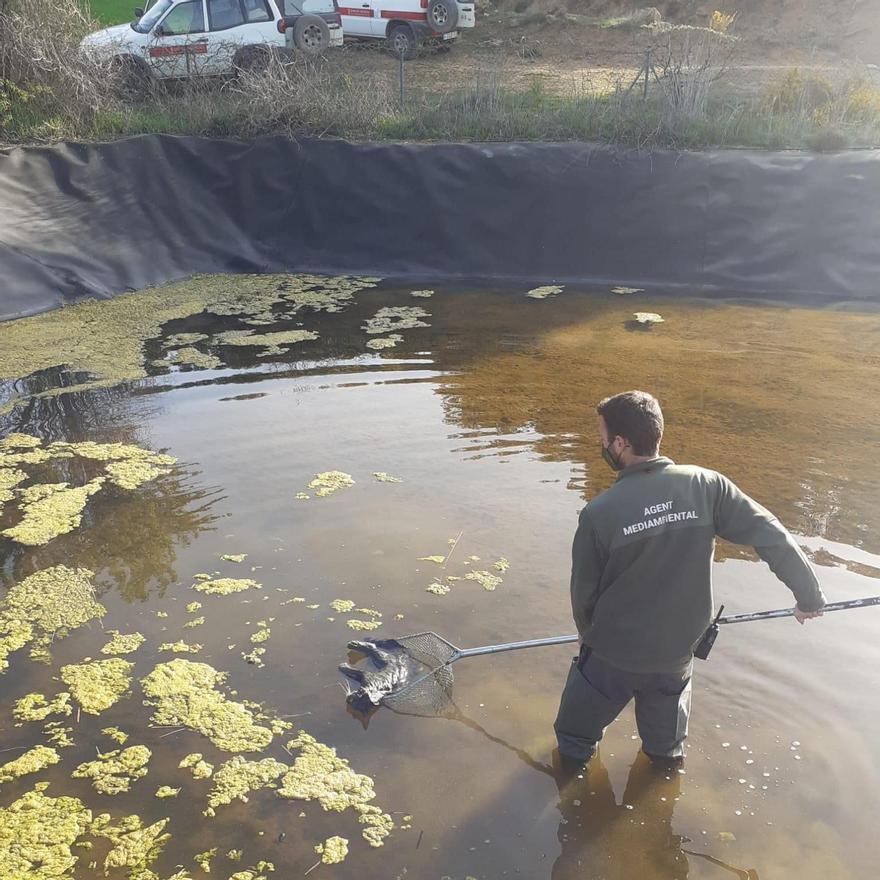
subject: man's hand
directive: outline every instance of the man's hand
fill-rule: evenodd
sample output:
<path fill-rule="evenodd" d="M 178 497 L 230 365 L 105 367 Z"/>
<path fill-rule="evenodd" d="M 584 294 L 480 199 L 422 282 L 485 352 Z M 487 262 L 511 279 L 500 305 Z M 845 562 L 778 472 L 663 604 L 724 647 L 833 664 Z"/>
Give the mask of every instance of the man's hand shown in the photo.
<path fill-rule="evenodd" d="M 802 626 L 807 620 L 823 616 L 824 612 L 821 610 L 809 612 L 801 610 L 799 607 L 795 606 L 794 611 L 794 617 Z"/>

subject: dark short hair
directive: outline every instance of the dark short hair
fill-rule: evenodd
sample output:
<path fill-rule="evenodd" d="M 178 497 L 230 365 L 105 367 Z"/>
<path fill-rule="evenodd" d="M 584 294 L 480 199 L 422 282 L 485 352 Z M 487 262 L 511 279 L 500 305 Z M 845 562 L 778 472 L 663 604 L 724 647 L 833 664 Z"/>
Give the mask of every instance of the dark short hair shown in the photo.
<path fill-rule="evenodd" d="M 630 444 L 634 454 L 643 456 L 657 454 L 664 429 L 664 419 L 658 400 L 647 392 L 634 390 L 621 393 L 604 399 L 597 405 L 597 412 L 604 420 L 610 437 L 623 436 Z"/>

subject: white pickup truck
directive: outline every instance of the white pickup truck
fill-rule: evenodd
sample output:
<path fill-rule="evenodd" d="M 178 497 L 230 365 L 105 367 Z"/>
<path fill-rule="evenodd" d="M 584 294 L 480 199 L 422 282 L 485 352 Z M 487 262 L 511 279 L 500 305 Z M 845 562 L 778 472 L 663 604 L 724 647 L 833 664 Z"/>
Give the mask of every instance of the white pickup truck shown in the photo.
<path fill-rule="evenodd" d="M 273 52 L 285 57 L 294 51 L 316 54 L 342 44 L 343 33 L 336 0 L 157 0 L 147 11 L 135 10 L 135 18 L 131 23 L 103 29 L 89 35 L 82 41 L 81 50 L 112 59 L 121 67 L 133 86 L 155 79 L 228 74 L 244 69 L 258 69 L 266 65 Z"/>
<path fill-rule="evenodd" d="M 459 29 L 475 27 L 475 6 L 473 0 L 339 0 L 339 9 L 342 19 L 344 36 L 364 40 L 384 40 L 394 54 L 399 54 L 408 59 L 415 57 L 423 45 L 449 43 L 459 37 Z"/>

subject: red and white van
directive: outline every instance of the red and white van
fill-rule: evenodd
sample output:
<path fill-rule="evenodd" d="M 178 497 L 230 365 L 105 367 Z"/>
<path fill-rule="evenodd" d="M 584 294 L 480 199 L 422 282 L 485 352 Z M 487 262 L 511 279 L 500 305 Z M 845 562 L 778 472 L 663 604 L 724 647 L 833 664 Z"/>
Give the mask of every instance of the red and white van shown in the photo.
<path fill-rule="evenodd" d="M 415 57 L 421 46 L 429 42 L 448 43 L 454 41 L 459 35 L 459 29 L 475 27 L 475 8 L 473 0 L 338 0 L 343 26 L 344 36 L 364 40 L 384 40 L 394 54 L 401 54 L 408 59 Z"/>

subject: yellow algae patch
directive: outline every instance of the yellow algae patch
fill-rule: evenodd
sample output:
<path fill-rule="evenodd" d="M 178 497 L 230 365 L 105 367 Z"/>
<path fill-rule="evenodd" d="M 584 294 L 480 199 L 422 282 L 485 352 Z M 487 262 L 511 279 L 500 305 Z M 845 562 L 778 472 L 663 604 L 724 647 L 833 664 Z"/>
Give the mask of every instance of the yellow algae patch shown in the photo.
<path fill-rule="evenodd" d="M 528 297 L 536 299 L 542 299 L 557 295 L 563 291 L 564 287 L 556 285 L 547 285 L 531 289 L 526 294 Z"/>
<path fill-rule="evenodd" d="M 301 492 L 297 492 L 295 496 L 296 500 L 308 500 L 310 497 L 307 493 Z"/>
<path fill-rule="evenodd" d="M 435 582 L 425 588 L 427 592 L 440 596 L 447 595 L 452 588 L 448 585 Z"/>
<path fill-rule="evenodd" d="M 90 714 L 98 714 L 115 704 L 128 690 L 130 685 L 130 674 L 134 663 L 118 658 L 105 659 L 60 667 L 60 676 L 84 711 Z"/>
<path fill-rule="evenodd" d="M 241 656 L 246 662 L 259 668 L 266 666 L 262 659 L 263 655 L 266 653 L 266 649 L 261 647 L 257 647 L 248 652 L 241 652 Z"/>
<path fill-rule="evenodd" d="M 465 575 L 463 579 L 474 581 L 480 584 L 486 591 L 494 591 L 498 585 L 502 584 L 503 579 L 484 570 L 480 571 L 472 571 Z"/>
<path fill-rule="evenodd" d="M 302 731 L 288 745 L 288 750 L 296 749 L 300 751 L 292 766 L 282 779 L 277 795 L 285 798 L 310 801 L 317 800 L 325 811 L 342 812 L 350 807 L 358 813 L 360 822 L 365 826 L 363 836 L 373 846 L 380 846 L 395 826 L 391 817 L 370 803 L 375 797 L 373 780 L 367 776 L 355 773 L 346 759 L 338 757 L 335 750 L 319 742 L 312 736 Z"/>
<path fill-rule="evenodd" d="M 386 837 L 390 835 L 394 828 L 394 823 L 390 815 L 383 812 L 380 808 L 370 804 L 360 804 L 355 807 L 360 823 L 366 826 L 361 833 L 364 838 L 372 847 L 382 846 Z"/>
<path fill-rule="evenodd" d="M 232 803 L 235 798 L 247 804 L 249 793 L 262 788 L 271 787 L 288 769 L 286 765 L 272 758 L 268 758 L 258 761 L 249 761 L 240 756 L 236 756 L 218 767 L 213 777 L 213 786 L 208 796 L 208 807 L 203 814 L 207 816 L 214 816 L 216 807 Z"/>
<path fill-rule="evenodd" d="M 221 560 L 236 563 L 242 563 L 246 559 L 248 554 L 224 554 L 220 556 Z"/>
<path fill-rule="evenodd" d="M 196 343 L 206 341 L 209 337 L 205 333 L 189 332 L 174 334 L 163 339 L 163 348 L 168 349 L 174 349 L 179 347 L 193 345 Z"/>
<path fill-rule="evenodd" d="M 37 745 L 17 758 L 0 766 L 0 784 L 12 781 L 26 775 L 39 772 L 49 766 L 56 764 L 60 761 L 60 757 L 55 749 Z"/>
<path fill-rule="evenodd" d="M 101 443 L 89 441 L 74 443 L 55 442 L 49 446 L 49 452 L 71 452 L 77 456 L 96 461 L 107 462 L 105 471 L 110 480 L 122 489 L 132 490 L 147 482 L 170 472 L 171 467 L 177 463 L 177 459 L 168 455 L 141 448 L 135 445 L 118 443 Z"/>
<path fill-rule="evenodd" d="M 367 615 L 373 618 L 378 618 L 382 617 L 382 613 L 377 610 L 365 607 L 361 607 L 356 609 L 357 612 Z"/>
<path fill-rule="evenodd" d="M 410 295 L 414 297 L 421 298 L 428 298 L 434 295 L 435 290 L 421 290 L 411 291 Z"/>
<path fill-rule="evenodd" d="M 164 611 L 156 611 L 155 613 L 156 617 L 161 619 L 168 618 L 168 613 Z"/>
<path fill-rule="evenodd" d="M 27 546 L 37 546 L 45 544 L 59 535 L 68 533 L 79 526 L 84 508 L 89 497 L 100 491 L 104 481 L 104 477 L 99 477 L 80 487 L 69 487 L 67 483 L 35 485 L 19 491 L 20 505 L 23 515 L 19 523 L 2 531 L 3 536 Z"/>
<path fill-rule="evenodd" d="M 205 620 L 205 616 L 200 616 L 190 620 L 183 624 L 183 628 L 189 628 L 191 629 L 204 624 Z"/>
<path fill-rule="evenodd" d="M 275 868 L 273 863 L 260 860 L 255 866 L 242 871 L 236 872 L 230 875 L 229 880 L 267 880 L 266 873 L 274 872 Z"/>
<path fill-rule="evenodd" d="M 200 652 L 203 647 L 201 644 L 189 644 L 179 640 L 179 641 L 172 643 L 164 643 L 159 646 L 158 651 L 169 651 L 175 653 L 189 653 L 194 654 Z"/>
<path fill-rule="evenodd" d="M 155 794 L 155 797 L 160 799 L 171 798 L 176 798 L 181 790 L 181 788 L 173 788 L 164 784 L 158 788 Z"/>
<path fill-rule="evenodd" d="M 446 556 L 440 555 L 430 555 L 432 556 L 418 557 L 418 561 L 429 561 L 438 564 L 443 564 L 446 560 Z"/>
<path fill-rule="evenodd" d="M 206 573 L 197 573 L 192 576 L 193 580 L 202 581 L 207 581 L 212 579 L 213 575 Z"/>
<path fill-rule="evenodd" d="M 85 301 L 40 315 L 0 324 L 0 378 L 20 378 L 52 367 L 65 366 L 71 374 L 86 373 L 91 378 L 30 396 L 44 397 L 95 387 L 105 387 L 146 376 L 144 342 L 160 336 L 162 326 L 167 322 L 206 311 L 214 314 L 241 316 L 248 324 L 260 324 L 291 317 L 304 307 L 319 311 L 341 311 L 358 291 L 376 286 L 377 279 L 347 277 L 322 278 L 314 275 L 195 276 L 185 282 L 148 289 L 102 301 Z"/>
<path fill-rule="evenodd" d="M 355 606 L 355 602 L 350 600 L 342 599 L 334 599 L 328 605 L 335 611 L 339 613 L 347 613 L 353 610 Z"/>
<path fill-rule="evenodd" d="M 231 849 L 225 854 L 227 859 L 233 861 L 240 861 L 243 854 L 243 851 L 239 849 Z"/>
<path fill-rule="evenodd" d="M 32 449 L 42 445 L 42 440 L 34 436 L 21 433 L 12 432 L 0 441 L 0 449 L 4 450 L 13 449 Z"/>
<path fill-rule="evenodd" d="M 78 860 L 71 849 L 77 839 L 88 831 L 93 816 L 79 799 L 71 797 L 49 797 L 43 794 L 49 783 L 41 783 L 0 812 L 0 875 L 6 880 L 56 880 L 70 875 Z"/>
<path fill-rule="evenodd" d="M 648 325 L 658 323 L 663 323 L 664 319 L 657 313 L 641 312 L 636 312 L 632 314 L 634 320 L 639 323 Z"/>
<path fill-rule="evenodd" d="M 505 557 L 501 557 L 492 565 L 495 569 L 502 573 L 508 570 L 510 565 L 509 561 Z"/>
<path fill-rule="evenodd" d="M 321 844 L 317 844 L 314 848 L 316 854 L 320 855 L 322 863 L 327 864 L 337 864 L 343 862 L 348 854 L 348 840 L 338 836 L 333 836 L 328 838 Z"/>
<path fill-rule="evenodd" d="M 148 704 L 154 708 L 152 719 L 158 725 L 186 726 L 205 735 L 220 749 L 235 752 L 261 751 L 271 742 L 273 735 L 271 730 L 256 724 L 254 715 L 247 707 L 224 696 L 217 688 L 227 676 L 207 664 L 179 659 L 159 664 L 141 682 Z"/>
<path fill-rule="evenodd" d="M 202 779 L 211 777 L 213 773 L 214 769 L 213 765 L 203 760 L 203 755 L 200 753 L 192 753 L 180 761 L 178 767 L 184 769 L 190 769 L 194 779 Z"/>
<path fill-rule="evenodd" d="M 373 472 L 372 476 L 379 482 L 396 483 L 401 483 L 404 481 L 402 479 L 393 476 L 385 472 Z"/>
<path fill-rule="evenodd" d="M 637 288 L 622 286 L 619 286 L 611 288 L 611 292 L 618 295 L 626 295 L 638 293 L 645 291 L 641 288 Z"/>
<path fill-rule="evenodd" d="M 379 334 L 400 330 L 422 327 L 430 327 L 421 318 L 431 317 L 430 313 L 419 307 L 409 306 L 381 307 L 376 314 L 362 325 L 363 329 L 370 335 Z"/>
<path fill-rule="evenodd" d="M 111 630 L 107 632 L 112 636 L 111 641 L 101 648 L 101 653 L 106 654 L 127 654 L 136 651 L 146 640 L 142 633 L 122 634 L 115 630 Z"/>
<path fill-rule="evenodd" d="M 146 746 L 139 745 L 99 754 L 95 761 L 81 763 L 72 774 L 73 778 L 81 778 L 90 779 L 94 788 L 102 794 L 113 795 L 130 790 L 131 783 L 147 774 L 147 765 L 152 753 Z"/>
<path fill-rule="evenodd" d="M 381 621 L 369 620 L 350 619 L 346 621 L 348 627 L 357 631 L 373 631 L 377 629 L 381 626 Z"/>
<path fill-rule="evenodd" d="M 259 334 L 251 330 L 231 330 L 216 334 L 211 343 L 232 346 L 261 347 L 266 349 L 257 356 L 264 357 L 283 354 L 284 350 L 282 346 L 318 339 L 318 333 L 306 330 L 297 330 L 281 331 Z"/>
<path fill-rule="evenodd" d="M 191 366 L 201 369 L 216 369 L 222 366 L 221 359 L 211 354 L 203 352 L 191 345 L 186 345 L 176 350 L 162 359 L 152 361 L 153 366 L 161 367 L 167 364 L 181 366 Z"/>
<path fill-rule="evenodd" d="M 379 337 L 366 341 L 366 347 L 372 350 L 383 350 L 393 348 L 399 343 L 402 342 L 404 337 L 399 334 L 391 334 L 386 337 Z"/>
<path fill-rule="evenodd" d="M 62 722 L 57 721 L 47 722 L 44 726 L 44 732 L 49 741 L 60 748 L 69 747 L 74 745 L 74 741 L 70 735 L 72 732 L 72 727 L 65 726 Z"/>
<path fill-rule="evenodd" d="M 62 715 L 67 716 L 71 714 L 72 710 L 70 703 L 71 695 L 65 691 L 56 695 L 52 700 L 48 701 L 42 693 L 35 692 L 26 695 L 15 701 L 13 708 L 13 718 L 19 722 L 44 720 L 50 715 Z"/>
<path fill-rule="evenodd" d="M 2 510 L 4 504 L 14 498 L 14 493 L 12 490 L 27 479 L 28 475 L 23 471 L 19 469 L 10 467 L 3 467 L 3 458 L 0 456 L 0 510 Z"/>
<path fill-rule="evenodd" d="M 186 612 L 193 613 L 197 611 L 202 608 L 202 603 L 197 601 L 193 601 L 186 605 Z"/>
<path fill-rule="evenodd" d="M 316 474 L 314 479 L 307 486 L 315 491 L 315 495 L 319 497 L 325 497 L 341 489 L 352 486 L 355 482 L 350 475 L 340 471 L 329 471 Z"/>
<path fill-rule="evenodd" d="M 262 589 L 262 585 L 252 579 L 218 578 L 211 580 L 201 580 L 193 585 L 193 589 L 206 594 L 213 595 L 228 595 L 244 591 L 253 588 L 258 589 Z"/>
<path fill-rule="evenodd" d="M 258 624 L 261 628 L 250 636 L 250 641 L 255 644 L 267 641 L 270 637 L 271 631 L 266 622 L 259 622 Z"/>
<path fill-rule="evenodd" d="M 211 868 L 210 864 L 211 860 L 217 855 L 218 847 L 214 847 L 209 850 L 197 854 L 193 857 L 193 861 L 200 866 L 205 873 L 210 873 Z"/>
<path fill-rule="evenodd" d="M 101 814 L 94 820 L 89 831 L 93 835 L 107 838 L 113 844 L 104 861 L 105 874 L 115 868 L 128 868 L 130 880 L 158 880 L 155 874 L 149 870 L 149 865 L 158 857 L 165 842 L 171 837 L 163 831 L 169 820 L 163 819 L 145 827 L 138 815 L 125 816 L 115 826 L 108 814 Z"/>
<path fill-rule="evenodd" d="M 121 745 L 127 741 L 128 735 L 117 727 L 112 727 L 102 728 L 101 733 L 109 737 Z"/>
<path fill-rule="evenodd" d="M 90 579 L 95 575 L 87 569 L 70 569 L 61 564 L 36 572 L 13 586 L 0 604 L 0 672 L 8 667 L 8 654 L 30 643 L 32 659 L 48 660 L 48 647 L 52 640 L 66 635 L 71 630 L 105 613 L 105 608 L 94 599 L 94 592 Z"/>

